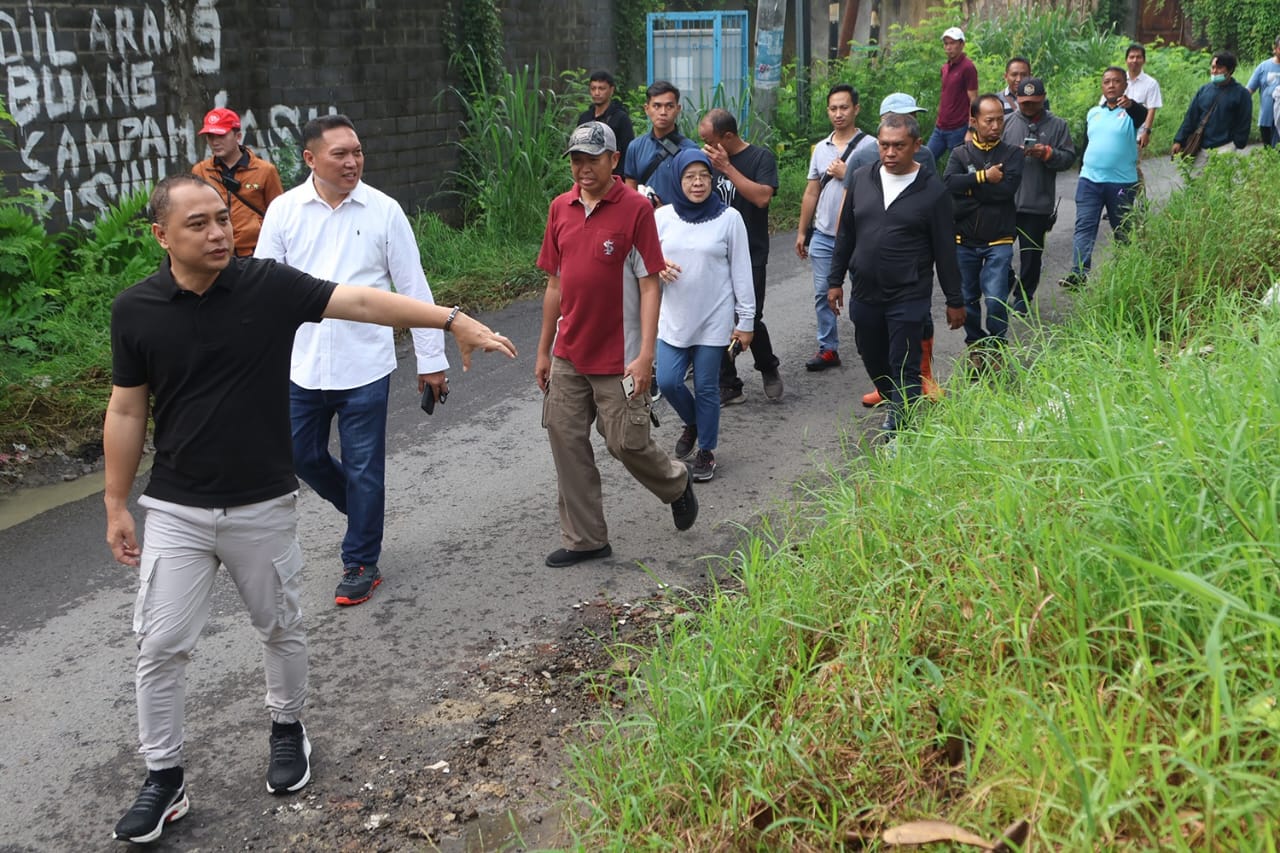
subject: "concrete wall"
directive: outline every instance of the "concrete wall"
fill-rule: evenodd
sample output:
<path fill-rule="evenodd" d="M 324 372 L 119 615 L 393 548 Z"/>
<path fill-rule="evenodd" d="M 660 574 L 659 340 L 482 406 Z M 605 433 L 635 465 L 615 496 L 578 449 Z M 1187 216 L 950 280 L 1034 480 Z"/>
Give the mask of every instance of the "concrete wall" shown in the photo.
<path fill-rule="evenodd" d="M 435 195 L 457 161 L 452 146 L 462 114 L 445 91 L 457 82 L 449 71 L 445 34 L 449 1 L 373 0 L 34 0 L 0 5 L 0 60 L 5 72 L 4 102 L 17 124 L 5 130 L 15 149 L 0 152 L 7 192 L 33 187 L 51 193 L 49 208 L 55 222 L 87 222 L 112 201 L 208 155 L 196 134 L 203 114 L 213 106 L 228 106 L 241 114 L 247 143 L 260 152 L 295 146 L 300 126 L 319 113 L 342 112 L 353 118 L 367 153 L 366 180 L 398 198 L 409 209 L 448 204 Z M 538 62 L 543 70 L 613 63 L 611 3 L 563 0 L 554 4 L 514 0 L 502 6 L 509 64 Z"/>

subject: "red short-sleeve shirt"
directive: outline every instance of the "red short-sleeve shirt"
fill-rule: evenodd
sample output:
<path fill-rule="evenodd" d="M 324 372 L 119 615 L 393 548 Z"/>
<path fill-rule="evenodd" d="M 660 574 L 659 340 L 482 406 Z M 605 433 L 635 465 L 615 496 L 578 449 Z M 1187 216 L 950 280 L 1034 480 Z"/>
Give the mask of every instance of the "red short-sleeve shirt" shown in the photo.
<path fill-rule="evenodd" d="M 968 92 L 977 90 L 979 85 L 977 68 L 967 55 L 963 55 L 954 62 L 945 62 L 941 68 L 941 91 L 936 123 L 937 129 L 952 130 L 967 126 L 969 122 L 971 104 Z"/>
<path fill-rule="evenodd" d="M 625 330 L 632 324 L 639 326 L 638 299 L 626 299 L 626 287 L 639 289 L 634 277 L 625 275 L 631 251 L 637 251 L 649 276 L 661 272 L 665 265 L 651 204 L 615 176 L 613 186 L 587 216 L 577 186 L 552 200 L 537 266 L 548 274 L 560 277 L 561 301 L 554 355 L 571 361 L 578 372 L 587 375 L 616 375 L 625 372 Z"/>

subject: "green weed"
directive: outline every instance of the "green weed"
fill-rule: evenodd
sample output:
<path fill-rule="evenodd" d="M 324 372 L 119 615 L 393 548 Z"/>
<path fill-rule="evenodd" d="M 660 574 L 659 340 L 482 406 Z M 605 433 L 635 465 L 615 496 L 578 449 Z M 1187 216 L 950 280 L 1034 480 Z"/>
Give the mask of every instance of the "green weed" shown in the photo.
<path fill-rule="evenodd" d="M 1269 200 L 1280 187 L 1278 157 L 1223 158 L 1142 225 L 1139 237 L 1100 271 L 1100 283 L 1065 325 L 1042 331 L 1002 382 L 955 384 L 892 454 L 857 457 L 795 508 L 779 508 L 765 531 L 732 557 L 732 572 L 696 618 L 667 627 L 633 677 L 625 711 L 604 717 L 573 753 L 577 843 L 584 849 L 814 850 L 876 844 L 883 828 L 915 818 L 944 818 L 993 839 L 1014 820 L 1030 819 L 1035 850 L 1273 850 L 1280 833 L 1280 709 L 1280 484 L 1274 468 L 1280 445 L 1280 308 L 1261 308 L 1257 299 L 1280 250 L 1265 246 L 1240 259 L 1239 222 L 1258 222 L 1254 240 L 1276 233 Z M 1218 224 L 1197 214 L 1203 205 L 1234 212 Z"/>

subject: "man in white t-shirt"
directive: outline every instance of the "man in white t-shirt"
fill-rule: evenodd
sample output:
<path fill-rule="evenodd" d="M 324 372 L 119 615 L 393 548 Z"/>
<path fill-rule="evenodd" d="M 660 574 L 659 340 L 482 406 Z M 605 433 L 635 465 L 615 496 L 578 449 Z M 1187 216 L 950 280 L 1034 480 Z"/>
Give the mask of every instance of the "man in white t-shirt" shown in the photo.
<path fill-rule="evenodd" d="M 1162 98 L 1159 83 L 1152 77 L 1143 71 L 1146 60 L 1145 46 L 1133 42 L 1127 49 L 1125 63 L 1128 72 L 1125 94 L 1130 100 L 1141 104 L 1147 108 L 1146 120 L 1137 128 L 1137 141 L 1140 149 L 1146 148 L 1149 144 L 1156 113 L 1162 106 Z M 1104 104 L 1106 99 L 1100 99 L 1100 104 Z"/>

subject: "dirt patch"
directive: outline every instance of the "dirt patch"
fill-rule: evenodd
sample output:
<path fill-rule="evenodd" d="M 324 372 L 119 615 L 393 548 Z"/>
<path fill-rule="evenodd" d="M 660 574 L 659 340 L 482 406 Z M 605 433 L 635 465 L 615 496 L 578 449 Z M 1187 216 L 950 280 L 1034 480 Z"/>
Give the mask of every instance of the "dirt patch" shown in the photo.
<path fill-rule="evenodd" d="M 286 849 L 294 851 L 453 851 L 522 850 L 566 846 L 570 839 L 564 828 L 566 745 L 583 736 L 583 724 L 600 717 L 607 706 L 618 707 L 637 654 L 618 651 L 619 644 L 644 645 L 655 635 L 655 628 L 691 611 L 690 602 L 665 595 L 641 604 L 622 605 L 599 600 L 579 604 L 555 641 L 494 651 L 473 666 L 424 713 L 385 720 L 361 733 L 358 746 L 318 783 L 267 813 L 258 834 L 233 846 L 237 849 Z M 439 754 L 438 733 L 443 726 L 465 732 L 440 759 L 422 767 L 421 757 Z M 353 786 L 366 779 L 379 779 L 376 785 L 366 782 L 352 795 Z M 396 744 L 396 759 L 385 753 L 387 743 Z"/>
<path fill-rule="evenodd" d="M 12 444 L 0 453 L 0 496 L 20 490 L 74 480 L 91 473 L 102 470 L 104 462 L 101 439 L 81 444 L 71 449 L 28 448 L 25 444 Z"/>

